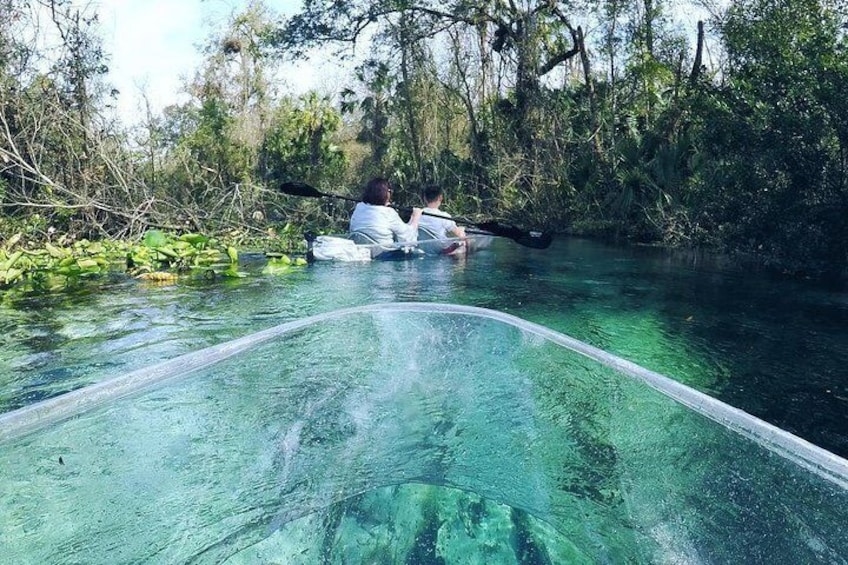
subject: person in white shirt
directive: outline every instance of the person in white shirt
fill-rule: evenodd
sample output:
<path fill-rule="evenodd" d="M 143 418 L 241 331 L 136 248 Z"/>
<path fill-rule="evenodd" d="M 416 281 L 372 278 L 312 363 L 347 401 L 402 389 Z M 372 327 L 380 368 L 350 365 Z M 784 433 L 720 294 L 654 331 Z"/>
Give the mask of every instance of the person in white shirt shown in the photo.
<path fill-rule="evenodd" d="M 392 192 L 392 188 L 387 179 L 378 176 L 368 182 L 362 196 L 362 201 L 357 204 L 351 217 L 349 227 L 350 232 L 363 233 L 381 245 L 387 245 L 396 241 L 403 242 L 413 242 L 417 241 L 419 221 L 422 213 L 422 208 L 414 208 L 408 222 L 403 222 L 395 209 L 389 207 Z"/>
<path fill-rule="evenodd" d="M 437 239 L 443 239 L 449 237 L 465 238 L 466 234 L 464 228 L 458 226 L 448 213 L 440 210 L 440 206 L 443 202 L 444 196 L 442 189 L 436 185 L 429 185 L 424 189 L 423 196 L 426 206 L 419 222 L 419 227 L 427 229 L 434 234 Z"/>

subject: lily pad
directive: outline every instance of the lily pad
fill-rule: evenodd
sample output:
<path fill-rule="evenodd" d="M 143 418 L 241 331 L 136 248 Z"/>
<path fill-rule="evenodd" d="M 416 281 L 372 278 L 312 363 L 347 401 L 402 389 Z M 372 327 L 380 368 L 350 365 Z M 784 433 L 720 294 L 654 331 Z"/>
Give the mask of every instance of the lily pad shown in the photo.
<path fill-rule="evenodd" d="M 143 238 L 142 242 L 145 246 L 153 248 L 161 247 L 167 245 L 168 239 L 165 233 L 161 231 L 157 230 L 148 230 L 145 234 Z"/>

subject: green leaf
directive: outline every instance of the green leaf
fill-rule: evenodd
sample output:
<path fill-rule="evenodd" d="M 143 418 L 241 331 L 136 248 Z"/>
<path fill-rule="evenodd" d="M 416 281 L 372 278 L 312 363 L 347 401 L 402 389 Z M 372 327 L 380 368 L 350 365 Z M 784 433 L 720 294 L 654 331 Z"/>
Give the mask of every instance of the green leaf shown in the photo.
<path fill-rule="evenodd" d="M 209 242 L 209 237 L 201 234 L 192 233 L 181 235 L 179 239 L 188 243 L 196 247 L 204 245 Z"/>
<path fill-rule="evenodd" d="M 4 271 L 0 271 L 0 280 L 7 284 L 13 282 L 19 278 L 23 276 L 23 270 L 11 268 Z"/>
<path fill-rule="evenodd" d="M 51 257 L 58 259 L 66 258 L 70 254 L 65 250 L 59 249 L 48 242 L 45 244 L 45 248 L 46 248 Z"/>
<path fill-rule="evenodd" d="M 165 245 L 166 246 L 161 246 L 156 249 L 158 252 L 171 258 L 179 258 L 180 256 L 171 246 Z"/>
<path fill-rule="evenodd" d="M 291 270 L 291 265 L 285 264 L 269 263 L 262 269 L 262 274 L 269 275 L 279 275 L 287 273 Z"/>
<path fill-rule="evenodd" d="M 157 230 L 148 230 L 145 234 L 143 238 L 142 243 L 146 246 L 151 248 L 162 247 L 168 243 L 168 239 L 165 233 L 161 231 Z"/>
<path fill-rule="evenodd" d="M 238 271 L 234 265 L 220 273 L 222 276 L 230 278 L 244 278 L 248 276 L 245 272 Z"/>
<path fill-rule="evenodd" d="M 17 251 L 10 256 L 8 260 L 4 263 L 3 268 L 8 270 L 12 268 L 12 267 L 20 258 L 24 253 L 21 251 Z"/>
<path fill-rule="evenodd" d="M 99 265 L 95 259 L 80 259 L 76 262 L 80 268 L 84 270 L 94 270 L 99 269 Z"/>
<path fill-rule="evenodd" d="M 22 236 L 22 232 L 18 232 L 9 239 L 6 245 L 7 248 L 10 249 L 20 240 Z"/>

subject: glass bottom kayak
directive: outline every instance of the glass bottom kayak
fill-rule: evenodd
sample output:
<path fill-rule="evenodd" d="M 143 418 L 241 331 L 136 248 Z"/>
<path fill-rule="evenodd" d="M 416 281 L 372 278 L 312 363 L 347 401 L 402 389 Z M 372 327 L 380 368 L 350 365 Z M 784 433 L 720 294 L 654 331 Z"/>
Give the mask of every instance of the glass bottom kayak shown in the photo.
<path fill-rule="evenodd" d="M 0 415 L 0 548 L 8 563 L 669 563 L 842 563 L 848 553 L 848 461 L 688 387 L 547 328 L 496 311 L 448 304 L 395 303 L 351 308 L 292 321 Z"/>
<path fill-rule="evenodd" d="M 464 238 L 436 238 L 420 239 L 415 242 L 396 242 L 389 244 L 377 243 L 360 234 L 307 237 L 307 259 L 311 261 L 359 261 L 382 260 L 406 260 L 429 256 L 461 256 L 489 247 L 494 236 L 484 233 L 474 233 Z"/>

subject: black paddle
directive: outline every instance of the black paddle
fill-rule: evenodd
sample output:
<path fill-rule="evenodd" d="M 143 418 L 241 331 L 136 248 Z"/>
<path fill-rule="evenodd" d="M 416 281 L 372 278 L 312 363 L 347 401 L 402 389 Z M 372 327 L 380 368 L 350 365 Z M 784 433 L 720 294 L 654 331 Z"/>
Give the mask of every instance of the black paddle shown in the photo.
<path fill-rule="evenodd" d="M 474 222 L 464 218 L 454 217 L 453 220 L 459 224 L 474 226 L 492 235 L 509 238 L 521 245 L 536 249 L 545 249 L 549 247 L 552 241 L 552 236 L 548 233 L 537 231 L 526 231 L 511 225 L 492 220 L 483 222 Z M 296 181 L 282 183 L 279 188 L 285 194 L 296 196 L 318 198 L 332 198 L 356 202 L 360 201 L 355 198 L 322 192 L 308 184 Z M 411 208 L 389 205 L 397 210 L 411 213 Z M 423 213 L 434 216 L 439 215 L 427 213 L 426 208 Z"/>

